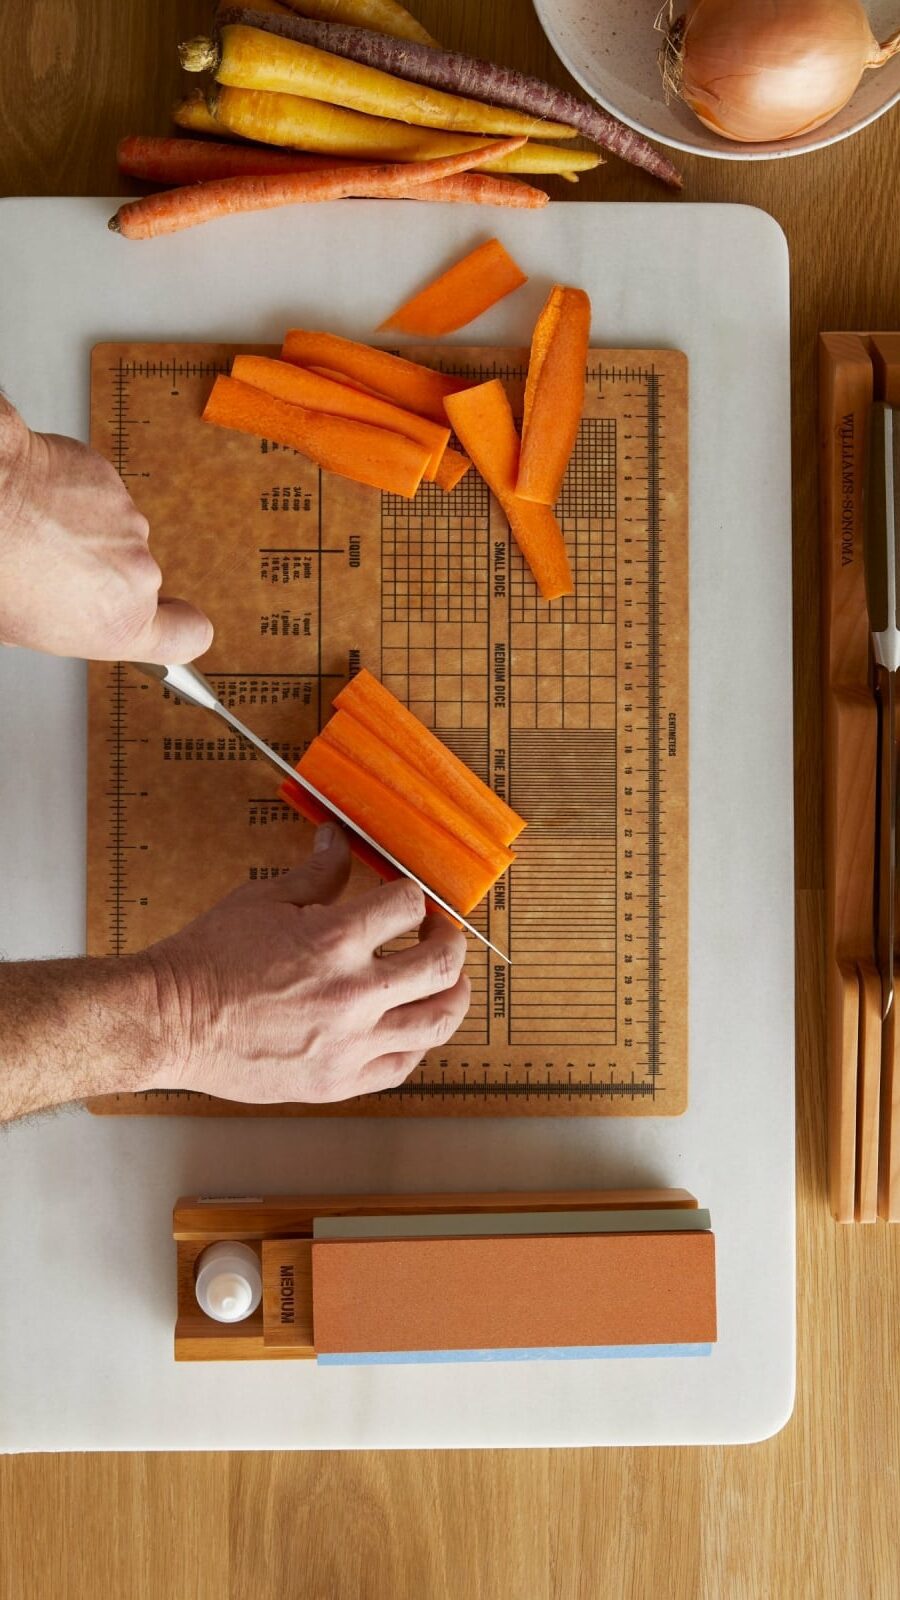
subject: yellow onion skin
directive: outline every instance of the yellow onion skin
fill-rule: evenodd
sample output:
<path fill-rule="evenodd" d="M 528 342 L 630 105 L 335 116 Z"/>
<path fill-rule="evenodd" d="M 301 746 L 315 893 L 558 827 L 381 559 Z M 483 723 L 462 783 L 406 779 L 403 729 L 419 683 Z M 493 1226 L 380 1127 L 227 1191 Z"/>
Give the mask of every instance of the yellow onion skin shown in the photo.
<path fill-rule="evenodd" d="M 703 123 L 718 134 L 739 142 L 773 142 L 804 134 L 829 121 L 852 97 L 867 65 L 878 65 L 879 48 L 860 0 L 688 0 L 680 46 L 681 97 Z"/>

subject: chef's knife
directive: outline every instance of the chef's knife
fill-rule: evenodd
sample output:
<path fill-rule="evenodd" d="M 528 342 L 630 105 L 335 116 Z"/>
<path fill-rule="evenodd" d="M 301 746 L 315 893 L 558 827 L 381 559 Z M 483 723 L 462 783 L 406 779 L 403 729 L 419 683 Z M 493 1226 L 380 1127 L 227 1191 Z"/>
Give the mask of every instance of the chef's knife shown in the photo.
<path fill-rule="evenodd" d="M 400 875 L 416 884 L 430 902 L 447 913 L 469 933 L 485 945 L 509 965 L 511 959 L 436 892 L 353 821 L 337 806 L 319 791 L 300 773 L 241 721 L 220 701 L 204 676 L 192 665 L 163 665 L 135 662 L 136 671 L 163 682 L 181 700 L 214 714 L 224 721 L 282 775 L 305 790 L 315 801 Z"/>
<path fill-rule="evenodd" d="M 880 403 L 873 405 L 869 430 L 863 542 L 866 598 L 871 632 L 878 711 L 878 777 L 876 807 L 877 857 L 875 908 L 875 939 L 882 990 L 882 1018 L 886 1019 L 893 1003 L 894 915 L 897 870 L 896 853 L 897 768 L 895 730 L 896 675 L 900 666 L 900 552 L 900 512 L 897 499 L 900 492 L 900 415 L 890 406 Z"/>

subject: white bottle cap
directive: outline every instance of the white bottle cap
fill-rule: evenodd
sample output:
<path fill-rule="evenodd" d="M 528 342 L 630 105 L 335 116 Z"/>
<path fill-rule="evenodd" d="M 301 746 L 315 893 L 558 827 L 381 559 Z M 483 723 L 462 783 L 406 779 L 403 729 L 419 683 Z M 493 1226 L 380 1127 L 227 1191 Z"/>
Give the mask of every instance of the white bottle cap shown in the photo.
<path fill-rule="evenodd" d="M 197 1259 L 195 1285 L 197 1302 L 204 1313 L 214 1320 L 226 1323 L 240 1322 L 250 1316 L 260 1303 L 262 1292 L 260 1261 L 256 1252 L 249 1245 L 223 1241 L 207 1247 Z"/>

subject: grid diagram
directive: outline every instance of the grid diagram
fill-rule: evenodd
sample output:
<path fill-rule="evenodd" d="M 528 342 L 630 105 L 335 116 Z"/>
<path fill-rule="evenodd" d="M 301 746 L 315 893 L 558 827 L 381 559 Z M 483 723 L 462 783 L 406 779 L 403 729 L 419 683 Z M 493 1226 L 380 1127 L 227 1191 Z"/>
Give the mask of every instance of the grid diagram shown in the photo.
<path fill-rule="evenodd" d="M 388 493 L 381 496 L 382 607 L 383 621 L 431 621 L 484 622 L 487 618 L 488 531 L 490 507 L 487 485 L 472 469 L 449 495 L 433 483 L 422 483 L 414 501 Z"/>

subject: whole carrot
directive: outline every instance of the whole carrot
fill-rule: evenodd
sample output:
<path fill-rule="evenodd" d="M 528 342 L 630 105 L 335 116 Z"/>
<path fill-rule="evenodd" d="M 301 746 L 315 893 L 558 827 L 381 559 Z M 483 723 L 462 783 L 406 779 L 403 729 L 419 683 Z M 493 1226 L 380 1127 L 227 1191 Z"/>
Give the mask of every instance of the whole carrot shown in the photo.
<path fill-rule="evenodd" d="M 454 156 L 422 162 L 386 163 L 366 168 L 336 165 L 322 170 L 227 178 L 166 191 L 123 204 L 109 221 L 109 229 L 130 238 L 148 238 L 170 233 L 230 214 L 274 208 L 294 203 L 313 203 L 354 196 L 368 198 L 403 198 L 413 195 L 418 184 L 455 176 L 484 161 L 508 154 L 525 142 L 521 138 L 495 142 Z"/>
<path fill-rule="evenodd" d="M 173 186 L 241 176 L 265 176 L 273 174 L 322 170 L 357 165 L 354 158 L 319 154 L 307 154 L 202 140 L 133 135 L 121 139 L 117 151 L 118 170 L 134 178 Z M 512 179 L 470 172 L 417 185 L 416 199 L 534 209 L 548 204 L 547 193 L 531 185 Z M 371 164 L 358 162 L 358 169 L 366 172 Z"/>
<path fill-rule="evenodd" d="M 291 15 L 270 14 L 236 6 L 223 10 L 217 17 L 217 26 L 238 23 L 313 46 L 423 85 L 564 123 L 622 159 L 644 169 L 671 187 L 680 188 L 683 182 L 677 168 L 641 135 L 603 110 L 540 79 L 462 54 L 387 36 L 369 29 Z"/>

